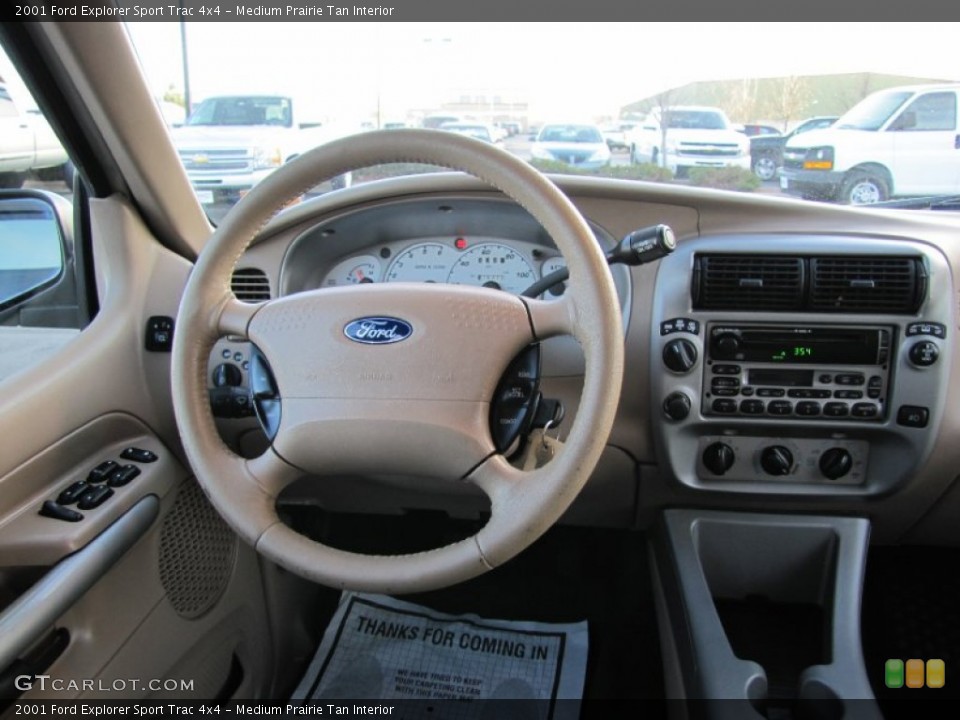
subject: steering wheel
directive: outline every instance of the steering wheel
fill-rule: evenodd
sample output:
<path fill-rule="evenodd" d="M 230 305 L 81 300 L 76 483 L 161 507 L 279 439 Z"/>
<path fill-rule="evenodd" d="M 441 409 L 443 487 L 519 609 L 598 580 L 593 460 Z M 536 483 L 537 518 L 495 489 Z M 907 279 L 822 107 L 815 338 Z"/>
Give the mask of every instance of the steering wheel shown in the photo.
<path fill-rule="evenodd" d="M 603 253 L 584 219 L 559 189 L 527 163 L 487 143 L 448 132 L 423 130 L 374 131 L 334 141 L 305 153 L 268 176 L 234 207 L 206 244 L 187 283 L 178 314 L 172 361 L 173 401 L 178 428 L 188 460 L 210 501 L 239 535 L 270 560 L 307 579 L 335 587 L 387 593 L 415 592 L 447 586 L 474 577 L 507 561 L 546 531 L 573 501 L 597 464 L 615 418 L 623 368 L 623 337 L 619 303 Z M 391 162 L 426 163 L 464 171 L 490 184 L 527 209 L 556 242 L 570 268 L 569 291 L 556 301 L 530 300 L 492 289 L 450 285 L 397 283 L 314 290 L 257 304 L 240 303 L 229 288 L 234 264 L 267 222 L 291 200 L 328 178 L 362 167 Z M 297 477 L 327 473 L 392 473 L 474 483 L 488 495 L 492 514 L 488 522 L 476 535 L 443 547 L 406 555 L 364 555 L 333 548 L 300 535 L 281 521 L 276 509 L 277 494 Z M 506 367 L 530 343 L 564 333 L 578 339 L 585 356 L 584 386 L 577 414 L 561 450 L 547 465 L 532 471 L 518 470 L 496 451 L 488 421 L 492 398 Z M 255 460 L 237 457 L 219 438 L 208 400 L 206 376 L 212 344 L 225 335 L 247 339 L 257 347 L 271 369 L 281 405 L 271 447 Z M 383 317 L 404 322 L 410 331 L 381 327 L 377 343 L 356 342 L 347 327 L 357 321 Z"/>

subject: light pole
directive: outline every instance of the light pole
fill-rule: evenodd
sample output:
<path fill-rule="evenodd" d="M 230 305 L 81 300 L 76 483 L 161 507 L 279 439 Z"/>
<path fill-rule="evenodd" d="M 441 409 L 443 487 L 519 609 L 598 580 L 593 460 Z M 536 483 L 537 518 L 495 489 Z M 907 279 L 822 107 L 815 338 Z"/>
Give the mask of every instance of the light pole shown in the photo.
<path fill-rule="evenodd" d="M 192 109 L 190 88 L 186 31 L 186 21 L 181 19 L 180 22 L 180 30 L 182 61 L 182 65 L 184 92 L 185 118 L 189 118 Z M 183 8 L 184 0 L 179 0 L 179 4 L 182 12 Z"/>

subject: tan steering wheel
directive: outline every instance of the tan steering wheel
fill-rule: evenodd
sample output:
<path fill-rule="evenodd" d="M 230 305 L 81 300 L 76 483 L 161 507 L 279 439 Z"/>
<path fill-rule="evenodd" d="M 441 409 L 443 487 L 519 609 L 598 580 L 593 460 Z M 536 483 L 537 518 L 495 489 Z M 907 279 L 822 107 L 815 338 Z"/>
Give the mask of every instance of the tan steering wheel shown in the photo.
<path fill-rule="evenodd" d="M 172 366 L 173 397 L 178 427 L 188 459 L 208 497 L 236 532 L 265 556 L 300 576 L 331 586 L 388 593 L 423 591 L 464 581 L 500 565 L 537 539 L 569 507 L 597 464 L 611 429 L 619 398 L 623 365 L 621 312 L 607 264 L 593 234 L 574 206 L 551 182 L 521 160 L 484 142 L 446 132 L 423 130 L 376 131 L 332 142 L 297 157 L 254 188 L 226 217 L 204 249 L 188 281 L 178 315 Z M 463 286 L 396 283 L 310 291 L 254 305 L 238 301 L 229 287 L 234 264 L 261 229 L 286 203 L 322 181 L 354 169 L 389 162 L 427 163 L 467 172 L 492 185 L 526 208 L 546 229 L 566 258 L 570 270 L 569 291 L 550 303 L 518 297 L 496 290 Z M 444 547 L 407 555 L 371 556 L 334 549 L 296 533 L 279 519 L 274 502 L 280 490 L 297 477 L 333 473 L 392 473 L 476 483 L 490 498 L 492 518 L 476 535 Z M 584 350 L 586 371 L 579 409 L 561 451 L 549 464 L 535 471 L 518 471 L 496 452 L 487 419 L 498 381 L 514 357 L 532 342 L 563 333 L 575 336 Z M 253 341 L 272 368 L 281 401 L 280 421 L 270 450 L 249 461 L 233 454 L 218 437 L 207 394 L 207 364 L 214 341 L 227 334 Z M 402 319 L 413 331 L 402 341 L 373 344 L 353 341 L 344 329 L 358 319 L 382 316 Z"/>

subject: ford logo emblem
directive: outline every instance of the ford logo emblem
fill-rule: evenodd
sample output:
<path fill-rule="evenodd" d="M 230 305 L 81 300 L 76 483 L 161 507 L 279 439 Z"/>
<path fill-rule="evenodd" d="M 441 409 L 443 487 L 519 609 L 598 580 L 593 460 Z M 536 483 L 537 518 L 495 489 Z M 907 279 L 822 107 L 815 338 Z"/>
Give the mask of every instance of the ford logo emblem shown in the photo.
<path fill-rule="evenodd" d="M 406 340 L 412 333 L 414 328 L 407 322 L 398 318 L 388 317 L 361 317 L 350 322 L 344 328 L 344 333 L 347 338 L 356 342 L 366 344 L 389 344 Z"/>

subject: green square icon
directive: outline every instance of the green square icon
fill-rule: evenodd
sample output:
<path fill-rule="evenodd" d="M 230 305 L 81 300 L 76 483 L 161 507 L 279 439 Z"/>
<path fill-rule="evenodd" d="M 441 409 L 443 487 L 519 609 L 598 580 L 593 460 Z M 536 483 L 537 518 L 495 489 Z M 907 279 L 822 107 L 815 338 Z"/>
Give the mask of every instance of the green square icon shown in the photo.
<path fill-rule="evenodd" d="M 885 683 L 887 688 L 901 688 L 904 684 L 904 664 L 902 660 L 898 659 L 888 659 L 885 663 Z"/>

